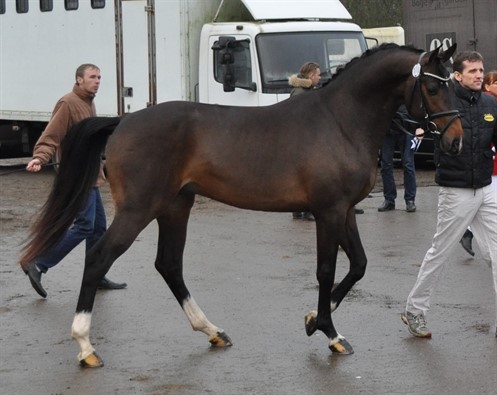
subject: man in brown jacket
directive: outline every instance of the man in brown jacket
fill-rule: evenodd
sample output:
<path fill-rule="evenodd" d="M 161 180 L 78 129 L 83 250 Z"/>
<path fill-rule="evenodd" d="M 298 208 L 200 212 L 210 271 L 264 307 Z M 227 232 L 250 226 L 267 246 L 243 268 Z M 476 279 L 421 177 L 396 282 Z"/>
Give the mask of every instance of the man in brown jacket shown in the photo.
<path fill-rule="evenodd" d="M 28 172 L 37 172 L 54 158 L 57 162 L 60 157 L 60 146 L 68 130 L 75 124 L 86 118 L 97 115 L 93 100 L 99 88 L 101 76 L 99 68 L 92 64 L 83 64 L 76 69 L 76 82 L 71 92 L 62 97 L 56 104 L 49 123 L 34 147 L 33 158 L 28 164 L 26 168 Z M 93 189 L 85 206 L 75 219 L 72 227 L 67 231 L 62 240 L 46 253 L 24 267 L 26 272 L 33 287 L 39 295 L 45 298 L 47 294 L 41 283 L 41 274 L 46 273 L 48 269 L 56 265 L 74 248 L 82 241 L 86 239 L 86 251 L 90 250 L 93 245 L 99 240 L 106 230 L 106 217 L 100 194 L 99 189 L 105 178 L 102 172 L 96 185 Z M 126 287 L 126 283 L 116 283 L 104 277 L 98 288 L 107 289 L 121 289 Z"/>

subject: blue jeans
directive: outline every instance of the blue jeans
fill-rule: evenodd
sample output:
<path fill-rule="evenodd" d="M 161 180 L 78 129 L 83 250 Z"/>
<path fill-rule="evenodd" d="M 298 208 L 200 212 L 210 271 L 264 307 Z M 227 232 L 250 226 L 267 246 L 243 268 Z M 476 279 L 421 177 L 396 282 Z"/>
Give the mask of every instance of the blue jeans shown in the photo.
<path fill-rule="evenodd" d="M 397 192 L 393 172 L 393 160 L 395 147 L 398 146 L 401 156 L 404 173 L 404 197 L 405 201 L 414 201 L 416 196 L 416 182 L 414 158 L 414 150 L 411 149 L 412 137 L 403 133 L 388 133 L 385 138 L 381 151 L 381 173 L 383 184 L 383 194 L 386 201 L 394 202 L 397 196 Z"/>
<path fill-rule="evenodd" d="M 106 217 L 99 190 L 97 187 L 94 187 L 91 192 L 84 208 L 78 214 L 72 226 L 64 235 L 61 241 L 44 254 L 35 261 L 36 264 L 42 272 L 46 273 L 48 269 L 56 265 L 71 251 L 84 240 L 86 240 L 86 253 L 90 250 L 102 236 L 106 230 Z"/>

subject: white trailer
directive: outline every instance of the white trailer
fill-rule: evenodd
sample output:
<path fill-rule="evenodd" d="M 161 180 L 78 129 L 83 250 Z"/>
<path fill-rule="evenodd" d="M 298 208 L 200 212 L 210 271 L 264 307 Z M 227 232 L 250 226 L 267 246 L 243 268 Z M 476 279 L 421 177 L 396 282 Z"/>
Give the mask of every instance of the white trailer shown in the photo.
<path fill-rule="evenodd" d="M 390 27 L 364 28 L 362 30 L 364 34 L 369 48 L 371 48 L 384 43 L 394 43 L 400 45 L 405 45 L 405 34 L 404 29 L 400 26 L 392 26 Z"/>
<path fill-rule="evenodd" d="M 244 105 L 268 105 L 287 98 L 290 90 L 286 78 L 297 71 L 306 60 L 318 61 L 323 71 L 333 72 L 336 67 L 361 54 L 367 47 L 359 26 L 344 21 L 352 17 L 338 0 L 306 0 L 305 4 L 291 0 L 48 0 L 0 0 L 0 158 L 10 155 L 12 146 L 16 154 L 30 154 L 34 143 L 49 119 L 55 102 L 71 89 L 76 67 L 83 63 L 93 63 L 101 67 L 102 81 L 96 101 L 98 114 L 104 116 L 121 115 L 169 100 L 186 100 L 210 103 Z"/>

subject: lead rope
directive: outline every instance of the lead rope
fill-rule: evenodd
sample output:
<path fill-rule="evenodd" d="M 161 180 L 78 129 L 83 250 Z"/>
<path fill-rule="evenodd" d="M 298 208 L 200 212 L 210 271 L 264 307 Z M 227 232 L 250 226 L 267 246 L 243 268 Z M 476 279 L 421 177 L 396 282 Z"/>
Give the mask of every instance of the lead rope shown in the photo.
<path fill-rule="evenodd" d="M 24 171 L 26 171 L 26 168 L 23 164 L 23 167 L 18 169 L 13 170 L 1 173 L 0 172 L 0 176 L 3 176 L 19 172 Z M 44 167 L 42 168 L 47 167 L 56 166 L 60 164 L 57 162 L 51 162 L 41 166 Z"/>

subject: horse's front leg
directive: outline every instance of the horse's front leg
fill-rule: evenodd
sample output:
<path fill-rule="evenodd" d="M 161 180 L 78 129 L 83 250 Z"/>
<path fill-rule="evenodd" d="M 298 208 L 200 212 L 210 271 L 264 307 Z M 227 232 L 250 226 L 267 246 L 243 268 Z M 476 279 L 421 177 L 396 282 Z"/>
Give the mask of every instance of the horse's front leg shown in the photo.
<path fill-rule="evenodd" d="M 225 332 L 224 330 L 214 325 L 210 322 L 192 297 L 188 294 L 181 304 L 182 308 L 186 315 L 194 331 L 200 331 L 206 334 L 210 343 L 214 346 L 219 347 L 227 347 L 232 346 L 232 342 L 229 336 Z"/>
<path fill-rule="evenodd" d="M 329 347 L 332 352 L 345 355 L 353 353 L 353 349 L 346 339 L 337 332 L 333 324 L 331 313 L 336 310 L 345 296 L 352 287 L 364 274 L 366 263 L 366 258 L 360 240 L 355 220 L 355 215 L 350 211 L 345 225 L 341 224 L 336 219 L 340 217 L 333 214 L 333 221 L 320 217 L 316 219 L 317 233 L 317 246 L 318 254 L 317 277 L 319 288 L 318 311 L 311 311 L 305 318 L 306 331 L 309 336 L 319 329 L 329 338 Z M 350 268 L 349 272 L 335 289 L 331 291 L 334 283 L 338 248 L 339 243 L 343 246 L 350 260 Z"/>
<path fill-rule="evenodd" d="M 82 367 L 87 367 L 92 368 L 104 366 L 103 360 L 100 357 L 95 351 L 91 343 L 90 338 L 91 316 L 91 311 L 77 311 L 73 320 L 71 335 L 78 344 L 80 348 L 80 352 L 78 354 L 78 359 Z"/>

